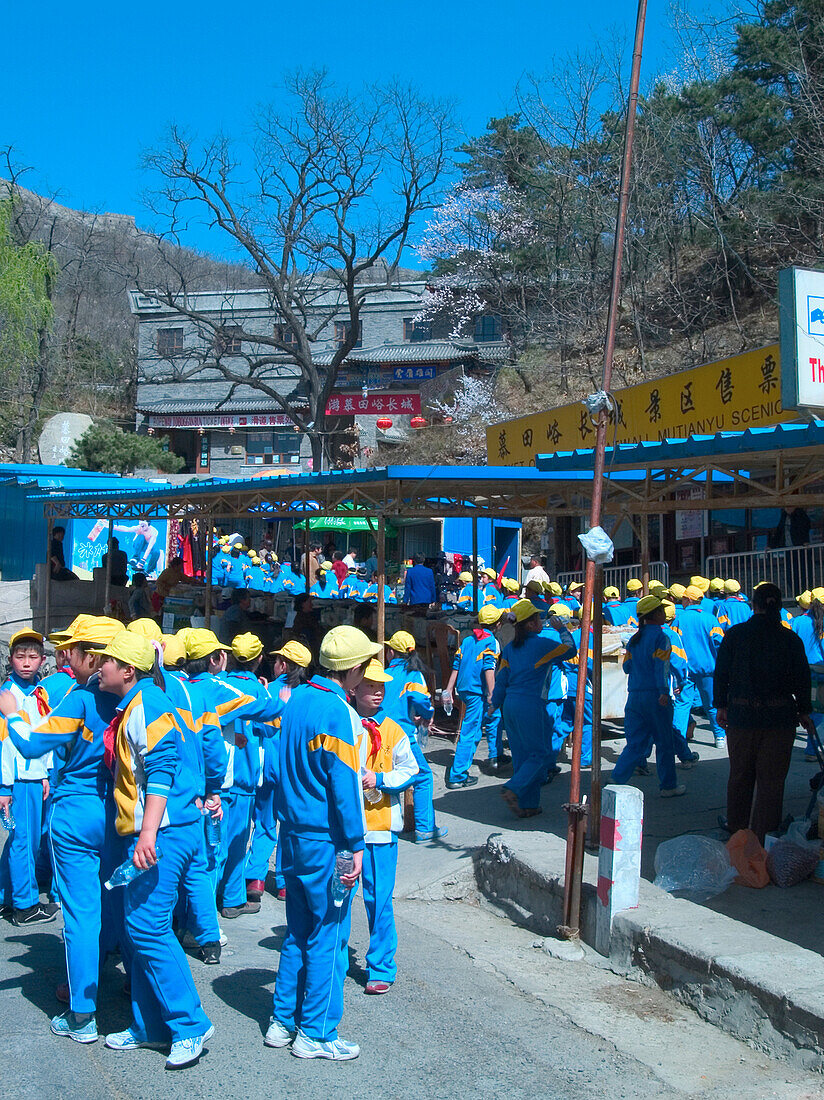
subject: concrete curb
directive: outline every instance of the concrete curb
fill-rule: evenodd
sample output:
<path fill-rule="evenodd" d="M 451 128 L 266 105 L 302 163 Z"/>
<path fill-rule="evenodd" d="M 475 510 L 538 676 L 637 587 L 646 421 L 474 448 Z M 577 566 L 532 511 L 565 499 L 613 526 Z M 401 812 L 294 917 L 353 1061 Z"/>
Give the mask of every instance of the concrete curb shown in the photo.
<path fill-rule="evenodd" d="M 698 1012 L 704 1018 L 752 1046 L 810 1069 L 824 1070 L 824 963 L 819 955 L 689 901 L 674 898 L 642 878 L 639 908 L 619 913 L 614 920 L 610 948 L 610 967 L 626 974 L 642 974 Z M 506 832 L 493 834 L 475 856 L 475 877 L 482 892 L 515 920 L 544 935 L 553 936 L 560 921 L 563 894 L 564 840 L 552 834 Z M 585 857 L 581 931 L 584 943 L 595 944 L 597 858 Z"/>

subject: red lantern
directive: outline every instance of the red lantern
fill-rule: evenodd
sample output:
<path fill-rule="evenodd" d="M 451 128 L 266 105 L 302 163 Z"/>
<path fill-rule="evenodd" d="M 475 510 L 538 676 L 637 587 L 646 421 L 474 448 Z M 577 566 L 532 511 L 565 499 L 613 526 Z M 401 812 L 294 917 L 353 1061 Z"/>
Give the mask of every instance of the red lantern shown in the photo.
<path fill-rule="evenodd" d="M 448 425 L 452 423 L 453 421 L 453 417 L 448 415 L 443 417 L 443 423 Z"/>
<path fill-rule="evenodd" d="M 417 429 L 421 428 L 426 426 L 426 420 L 420 416 L 412 417 L 410 423 L 412 428 Z"/>
<path fill-rule="evenodd" d="M 381 417 L 377 419 L 376 424 L 380 430 L 385 431 L 391 428 L 393 424 L 392 418 L 385 417 Z"/>

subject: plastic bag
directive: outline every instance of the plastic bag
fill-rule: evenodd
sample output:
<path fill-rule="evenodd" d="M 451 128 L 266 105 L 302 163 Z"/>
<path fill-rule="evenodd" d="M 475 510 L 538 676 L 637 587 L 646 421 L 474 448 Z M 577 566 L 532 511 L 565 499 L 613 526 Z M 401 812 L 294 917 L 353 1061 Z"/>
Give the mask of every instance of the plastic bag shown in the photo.
<path fill-rule="evenodd" d="M 605 564 L 613 560 L 614 546 L 607 533 L 599 526 L 591 528 L 586 534 L 579 534 L 578 538 L 587 554 L 588 559 L 593 561 L 597 564 Z"/>
<path fill-rule="evenodd" d="M 767 886 L 770 880 L 766 864 L 767 854 L 751 830 L 737 830 L 726 844 L 731 862 L 737 871 L 736 883 L 754 888 L 761 888 Z"/>
<path fill-rule="evenodd" d="M 804 848 L 809 848 L 817 853 L 821 847 L 821 842 L 817 837 L 812 840 L 808 839 L 808 834 L 812 824 L 810 820 L 806 818 L 800 818 L 792 821 L 785 834 L 776 843 L 781 843 L 786 842 L 793 845 Z"/>
<path fill-rule="evenodd" d="M 662 842 L 657 848 L 654 859 L 655 877 L 654 884 L 667 892 L 677 892 L 695 901 L 703 901 L 722 893 L 736 877 L 736 870 L 731 865 L 729 855 L 724 845 L 718 841 L 698 834 L 687 834 Z"/>
<path fill-rule="evenodd" d="M 809 844 L 799 845 L 782 839 L 774 844 L 767 854 L 766 865 L 769 876 L 776 886 L 784 888 L 796 885 L 810 876 L 818 865 L 820 841 L 816 841 L 813 848 Z"/>

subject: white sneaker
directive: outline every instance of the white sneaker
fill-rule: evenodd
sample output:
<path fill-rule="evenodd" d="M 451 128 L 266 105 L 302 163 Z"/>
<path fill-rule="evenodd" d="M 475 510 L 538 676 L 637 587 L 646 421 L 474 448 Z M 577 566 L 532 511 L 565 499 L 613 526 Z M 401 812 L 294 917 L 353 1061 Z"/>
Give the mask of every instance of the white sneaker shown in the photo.
<path fill-rule="evenodd" d="M 291 1031 L 279 1021 L 272 1017 L 270 1021 L 270 1025 L 264 1038 L 265 1045 L 276 1048 L 281 1048 L 286 1046 L 294 1040 L 297 1033 L 296 1031 Z"/>
<path fill-rule="evenodd" d="M 224 931 L 219 927 L 219 942 L 222 948 L 228 944 L 228 938 Z"/>
<path fill-rule="evenodd" d="M 179 1069 L 196 1062 L 200 1057 L 204 1045 L 214 1034 L 214 1027 L 210 1025 L 208 1029 L 203 1035 L 186 1037 L 172 1043 L 170 1053 L 166 1063 L 166 1069 Z"/>
<path fill-rule="evenodd" d="M 681 784 L 673 788 L 663 789 L 660 790 L 660 796 L 666 798 L 677 797 L 685 794 L 687 789 L 685 785 Z"/>
<path fill-rule="evenodd" d="M 360 1052 L 359 1045 L 338 1039 L 324 1042 L 311 1039 L 299 1031 L 291 1047 L 291 1053 L 298 1057 L 307 1059 L 352 1060 L 358 1057 Z"/>
<path fill-rule="evenodd" d="M 129 1028 L 121 1032 L 108 1034 L 105 1039 L 105 1046 L 111 1049 L 120 1051 L 137 1049 L 141 1048 L 162 1049 L 169 1045 L 167 1043 L 163 1043 L 139 1040 Z"/>

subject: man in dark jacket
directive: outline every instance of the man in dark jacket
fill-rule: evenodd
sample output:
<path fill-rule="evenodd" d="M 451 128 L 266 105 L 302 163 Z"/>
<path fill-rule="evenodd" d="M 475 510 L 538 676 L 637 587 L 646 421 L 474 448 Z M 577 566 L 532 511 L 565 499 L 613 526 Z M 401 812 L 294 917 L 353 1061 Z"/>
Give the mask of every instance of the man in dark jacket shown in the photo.
<path fill-rule="evenodd" d="M 784 786 L 789 767 L 795 732 L 800 723 L 809 733 L 811 726 L 811 676 L 802 640 L 781 624 L 781 591 L 773 584 L 761 584 L 754 590 L 752 618 L 728 629 L 717 655 L 714 677 L 714 703 L 719 724 L 726 728 L 730 767 L 727 795 L 727 821 L 731 832 L 751 827 L 763 845 L 765 834 L 774 830 L 781 824 Z"/>
<path fill-rule="evenodd" d="M 403 603 L 416 609 L 425 611 L 428 606 L 436 602 L 437 595 L 433 570 L 423 565 L 424 559 L 422 555 L 417 554 L 413 556 L 413 566 L 406 571 Z"/>

